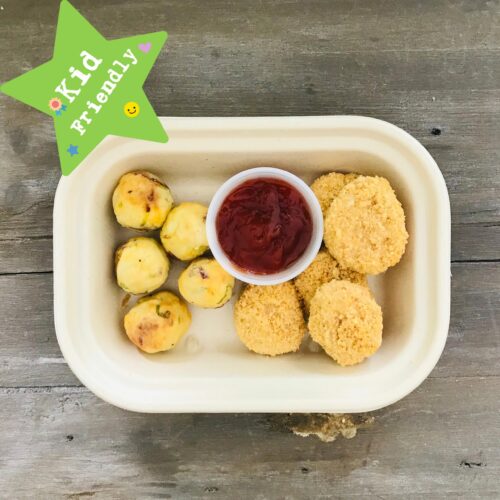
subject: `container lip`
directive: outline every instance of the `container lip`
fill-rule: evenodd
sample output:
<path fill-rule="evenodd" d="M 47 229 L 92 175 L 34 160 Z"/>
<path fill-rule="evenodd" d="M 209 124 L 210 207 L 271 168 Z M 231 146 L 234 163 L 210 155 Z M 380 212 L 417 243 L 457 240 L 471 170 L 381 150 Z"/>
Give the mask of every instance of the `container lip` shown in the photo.
<path fill-rule="evenodd" d="M 316 197 L 308 185 L 297 176 L 285 170 L 272 167 L 256 167 L 241 171 L 228 179 L 218 188 L 209 205 L 206 222 L 207 237 L 210 249 L 214 257 L 223 268 L 234 277 L 248 284 L 261 285 L 276 285 L 293 279 L 306 269 L 315 258 L 321 246 L 323 238 L 323 218 L 320 205 Z M 304 198 L 311 213 L 313 225 L 313 232 L 308 246 L 300 258 L 289 267 L 277 273 L 262 275 L 244 271 L 231 262 L 223 250 L 219 242 L 216 229 L 216 219 L 219 209 L 226 198 L 233 190 L 246 181 L 258 178 L 279 179 L 289 184 L 299 191 Z"/>
<path fill-rule="evenodd" d="M 120 408 L 145 413 L 200 412 L 325 412 L 348 413 L 373 411 L 394 403 L 416 389 L 434 368 L 444 348 L 448 332 L 450 313 L 450 203 L 445 181 L 438 166 L 428 151 L 412 136 L 395 125 L 375 118 L 359 116 L 276 116 L 268 117 L 160 117 L 161 122 L 168 131 L 171 139 L 168 144 L 169 152 L 218 152 L 239 153 L 238 144 L 232 148 L 231 132 L 239 133 L 245 139 L 267 139 L 276 131 L 289 137 L 300 133 L 330 138 L 338 132 L 347 131 L 354 136 L 365 133 L 382 144 L 394 144 L 418 160 L 418 167 L 428 174 L 427 184 L 437 205 L 434 215 L 441 242 L 431 257 L 437 266 L 437 274 L 431 278 L 439 293 L 433 310 L 434 316 L 426 330 L 426 353 L 423 359 L 409 363 L 406 371 L 398 373 L 381 391 L 371 389 L 362 395 L 358 393 L 368 379 L 364 376 L 357 381 L 352 375 L 323 375 L 319 372 L 303 381 L 313 390 L 297 390 L 298 384 L 310 374 L 304 371 L 299 374 L 279 374 L 264 378 L 240 375 L 223 378 L 210 372 L 202 377 L 185 380 L 181 377 L 162 380 L 161 387 L 145 385 L 126 365 L 120 370 L 107 359 L 107 352 L 82 353 L 75 340 L 85 335 L 84 327 L 90 329 L 86 318 L 75 314 L 81 294 L 72 269 L 76 268 L 81 249 L 72 216 L 81 210 L 80 194 L 87 194 L 85 183 L 106 169 L 110 159 L 122 158 L 141 147 L 142 141 L 108 136 L 71 176 L 60 178 L 54 201 L 53 238 L 54 258 L 54 317 L 57 339 L 63 355 L 74 374 L 98 397 Z M 356 383 L 352 392 L 339 394 L 335 383 L 343 384 L 346 379 Z M 163 151 L 164 145 L 147 142 L 147 151 Z M 284 392 L 288 384 L 293 384 L 296 393 Z M 223 139 L 212 146 L 214 132 Z M 362 150 L 368 150 L 369 145 L 361 140 Z M 395 164 L 393 171 L 397 172 L 401 169 Z"/>

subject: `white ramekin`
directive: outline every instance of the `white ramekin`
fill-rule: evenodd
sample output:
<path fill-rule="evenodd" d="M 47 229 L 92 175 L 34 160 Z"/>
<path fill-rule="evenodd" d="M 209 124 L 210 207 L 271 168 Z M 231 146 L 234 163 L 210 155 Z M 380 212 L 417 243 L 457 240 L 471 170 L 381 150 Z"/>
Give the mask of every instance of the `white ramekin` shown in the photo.
<path fill-rule="evenodd" d="M 225 270 L 236 278 L 246 283 L 258 285 L 273 285 L 285 282 L 294 278 L 306 269 L 318 253 L 323 239 L 323 219 L 320 205 L 316 197 L 308 185 L 297 176 L 285 170 L 268 167 L 259 167 L 243 171 L 228 179 L 216 192 L 210 203 L 207 216 L 206 227 L 209 245 L 214 257 Z M 218 238 L 216 228 L 216 218 L 220 208 L 225 199 L 233 190 L 246 181 L 257 178 L 262 179 L 276 179 L 284 181 L 298 190 L 304 198 L 310 210 L 313 226 L 312 236 L 308 246 L 300 258 L 287 268 L 279 272 L 271 274 L 257 274 L 245 271 L 233 264 L 221 247 Z"/>

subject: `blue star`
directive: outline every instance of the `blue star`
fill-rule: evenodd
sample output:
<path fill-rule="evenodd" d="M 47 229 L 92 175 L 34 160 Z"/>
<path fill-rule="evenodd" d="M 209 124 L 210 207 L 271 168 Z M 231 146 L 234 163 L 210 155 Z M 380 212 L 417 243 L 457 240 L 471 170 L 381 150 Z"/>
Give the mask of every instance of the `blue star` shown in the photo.
<path fill-rule="evenodd" d="M 77 154 L 78 154 L 78 146 L 75 146 L 70 144 L 69 149 L 68 147 L 67 151 L 71 156 L 71 157 Z"/>
<path fill-rule="evenodd" d="M 56 112 L 55 110 L 55 115 L 57 116 L 61 116 L 62 112 L 61 110 L 57 110 Z"/>

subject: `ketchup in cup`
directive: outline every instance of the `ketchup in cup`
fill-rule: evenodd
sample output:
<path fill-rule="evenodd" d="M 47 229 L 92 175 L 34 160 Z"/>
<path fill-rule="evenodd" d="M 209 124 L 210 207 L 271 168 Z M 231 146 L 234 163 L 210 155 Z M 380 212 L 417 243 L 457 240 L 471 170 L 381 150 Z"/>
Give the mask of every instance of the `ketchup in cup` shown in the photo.
<path fill-rule="evenodd" d="M 296 188 L 284 181 L 272 178 L 257 178 L 242 183 L 231 192 L 222 203 L 216 217 L 215 225 L 220 246 L 229 259 L 241 269 L 256 274 L 274 274 L 287 268 L 299 259 L 307 248 L 312 238 L 313 226 L 312 217 L 305 199 Z"/>

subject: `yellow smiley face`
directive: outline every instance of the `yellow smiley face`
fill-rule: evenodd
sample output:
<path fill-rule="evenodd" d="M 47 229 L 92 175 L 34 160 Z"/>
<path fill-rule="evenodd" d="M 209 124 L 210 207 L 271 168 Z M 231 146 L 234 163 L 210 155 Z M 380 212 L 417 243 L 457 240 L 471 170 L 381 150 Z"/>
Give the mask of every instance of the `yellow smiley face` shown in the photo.
<path fill-rule="evenodd" d="M 132 102 L 128 102 L 125 104 L 123 109 L 126 116 L 132 118 L 136 117 L 140 112 L 140 107 L 138 103 L 136 102 L 130 101 Z"/>

